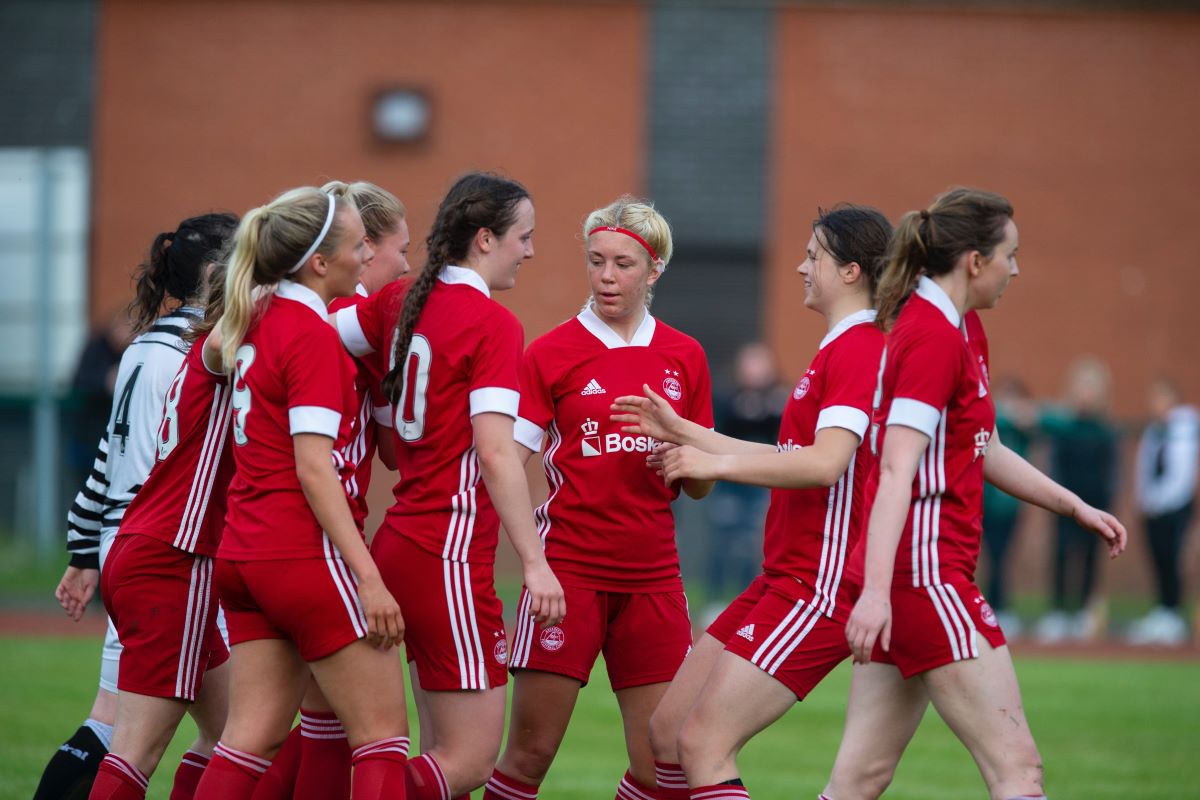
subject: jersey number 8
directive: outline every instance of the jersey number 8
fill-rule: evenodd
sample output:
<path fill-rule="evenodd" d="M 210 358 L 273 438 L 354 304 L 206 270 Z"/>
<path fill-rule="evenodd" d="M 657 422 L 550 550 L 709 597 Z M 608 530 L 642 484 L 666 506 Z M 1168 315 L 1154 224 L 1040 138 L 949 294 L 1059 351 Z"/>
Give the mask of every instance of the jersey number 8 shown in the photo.
<path fill-rule="evenodd" d="M 157 461 L 164 461 L 179 443 L 178 405 L 182 388 L 188 372 L 188 366 L 186 361 L 170 385 L 165 398 L 163 418 L 159 428 L 157 446 Z"/>

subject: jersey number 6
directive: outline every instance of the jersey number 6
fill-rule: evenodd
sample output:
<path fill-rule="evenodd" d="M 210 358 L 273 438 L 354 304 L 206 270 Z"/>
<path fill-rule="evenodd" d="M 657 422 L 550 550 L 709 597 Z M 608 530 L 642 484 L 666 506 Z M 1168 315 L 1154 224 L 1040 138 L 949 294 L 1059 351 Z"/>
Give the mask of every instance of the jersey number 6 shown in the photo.
<path fill-rule="evenodd" d="M 406 356 L 401 397 L 396 405 L 395 416 L 395 430 L 403 441 L 413 442 L 422 438 L 425 425 L 426 404 L 432 353 L 428 339 L 419 334 L 412 337 Z"/>

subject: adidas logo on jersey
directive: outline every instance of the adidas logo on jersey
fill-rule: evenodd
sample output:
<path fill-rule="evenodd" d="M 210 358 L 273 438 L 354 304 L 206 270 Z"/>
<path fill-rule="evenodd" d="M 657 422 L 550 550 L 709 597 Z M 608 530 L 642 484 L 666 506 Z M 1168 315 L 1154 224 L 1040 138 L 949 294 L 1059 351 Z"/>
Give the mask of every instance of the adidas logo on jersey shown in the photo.
<path fill-rule="evenodd" d="M 606 390 L 593 378 L 588 383 L 583 390 L 579 393 L 584 396 L 605 394 Z"/>
<path fill-rule="evenodd" d="M 752 623 L 739 628 L 736 634 L 750 642 L 754 642 L 754 631 L 755 625 Z"/>

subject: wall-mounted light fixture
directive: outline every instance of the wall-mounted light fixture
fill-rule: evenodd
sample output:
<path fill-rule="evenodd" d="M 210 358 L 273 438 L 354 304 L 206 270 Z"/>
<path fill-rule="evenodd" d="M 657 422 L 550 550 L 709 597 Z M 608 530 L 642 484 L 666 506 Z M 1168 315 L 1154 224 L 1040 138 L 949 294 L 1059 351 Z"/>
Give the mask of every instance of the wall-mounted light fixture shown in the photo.
<path fill-rule="evenodd" d="M 422 139 L 428 132 L 431 119 L 430 101 L 424 93 L 411 88 L 394 88 L 381 91 L 375 96 L 372 108 L 373 130 L 378 138 L 387 142 L 412 142 Z"/>

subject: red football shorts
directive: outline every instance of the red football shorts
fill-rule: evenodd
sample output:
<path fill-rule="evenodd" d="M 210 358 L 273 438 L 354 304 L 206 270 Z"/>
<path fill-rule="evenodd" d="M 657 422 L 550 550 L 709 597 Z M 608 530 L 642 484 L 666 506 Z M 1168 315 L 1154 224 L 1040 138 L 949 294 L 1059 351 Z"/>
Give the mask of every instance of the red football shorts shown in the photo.
<path fill-rule="evenodd" d="M 463 563 L 444 559 L 421 548 L 409 539 L 390 530 L 382 530 L 372 541 L 371 551 L 387 587 L 399 604 L 405 621 L 405 644 L 410 659 L 415 663 L 421 688 L 432 691 L 483 690 L 505 685 L 508 652 L 502 613 L 502 605 L 495 592 L 492 565 Z"/>
<path fill-rule="evenodd" d="M 611 686 L 615 690 L 671 681 L 692 645 L 691 625 L 685 596 L 682 591 L 647 593 L 606 592 L 564 585 L 567 613 L 561 624 L 545 628 L 537 625 L 529 612 L 531 599 L 527 590 L 522 590 L 513 640 L 511 668 L 538 670 L 571 677 L 586 685 L 598 655 L 603 652 Z"/>
<path fill-rule="evenodd" d="M 229 653 L 216 625 L 218 606 L 212 587 L 214 559 L 180 550 L 161 540 L 144 534 L 118 535 L 109 551 L 101 581 L 101 597 L 124 645 L 120 660 L 117 685 L 119 690 L 156 697 L 175 698 L 194 703 L 205 672 L 226 662 Z"/>
<path fill-rule="evenodd" d="M 368 626 L 357 595 L 357 585 L 351 570 L 334 551 L 329 557 L 246 561 L 217 560 L 215 582 L 226 616 L 230 645 L 261 639 L 290 639 L 306 662 L 312 662 L 329 655 L 367 635 Z"/>
<path fill-rule="evenodd" d="M 707 629 L 707 633 L 725 645 L 727 650 L 749 661 L 783 684 L 801 700 L 831 671 L 851 654 L 845 638 L 845 624 L 820 613 L 812 602 L 812 590 L 793 578 L 758 576 Z"/>
<path fill-rule="evenodd" d="M 1006 645 L 1006 640 L 989 605 L 976 585 L 969 581 L 957 581 L 926 587 L 893 587 L 891 595 L 892 611 L 892 631 L 889 651 L 885 652 L 877 642 L 871 660 L 898 666 L 904 679 L 953 662 L 979 657 L 977 637 L 982 635 L 994 649 Z"/>

